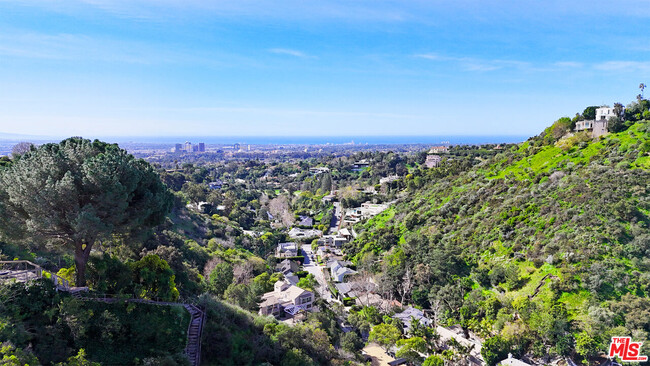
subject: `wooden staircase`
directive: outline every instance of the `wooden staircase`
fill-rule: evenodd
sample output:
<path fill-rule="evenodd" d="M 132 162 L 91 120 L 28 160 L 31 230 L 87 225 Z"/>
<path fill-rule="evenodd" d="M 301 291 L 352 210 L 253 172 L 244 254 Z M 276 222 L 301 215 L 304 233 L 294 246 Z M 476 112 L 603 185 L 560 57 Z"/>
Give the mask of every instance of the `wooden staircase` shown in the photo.
<path fill-rule="evenodd" d="M 70 287 L 66 289 L 63 291 L 67 291 L 69 293 L 74 297 L 80 299 L 82 298 L 82 293 L 87 292 L 89 291 L 88 287 Z"/>
<path fill-rule="evenodd" d="M 201 349 L 201 340 L 202 330 L 205 320 L 205 313 L 193 304 L 185 304 L 184 307 L 191 315 L 191 319 L 187 334 L 188 338 L 185 353 L 193 366 L 197 366 L 200 365 Z"/>
<path fill-rule="evenodd" d="M 142 299 L 126 299 L 92 296 L 87 294 L 81 295 L 88 292 L 88 287 L 76 287 L 70 286 L 69 282 L 53 273 L 47 272 L 39 266 L 29 261 L 0 261 L 0 282 L 5 281 L 13 281 L 26 282 L 44 277 L 42 274 L 46 272 L 58 291 L 64 291 L 69 293 L 76 298 L 87 301 L 99 301 L 107 303 L 114 303 L 120 301 L 143 303 L 167 306 L 176 306 L 181 305 L 191 314 L 191 319 L 187 333 L 187 342 L 185 352 L 192 366 L 199 366 L 201 355 L 201 343 L 202 331 L 205 320 L 205 313 L 195 305 L 189 304 L 157 301 Z"/>

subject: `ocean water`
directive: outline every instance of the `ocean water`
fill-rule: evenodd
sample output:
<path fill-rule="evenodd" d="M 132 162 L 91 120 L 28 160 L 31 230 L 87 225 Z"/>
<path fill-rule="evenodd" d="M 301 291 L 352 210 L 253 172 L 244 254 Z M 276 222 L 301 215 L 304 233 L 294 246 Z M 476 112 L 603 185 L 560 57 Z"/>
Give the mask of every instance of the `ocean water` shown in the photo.
<path fill-rule="evenodd" d="M 166 144 L 183 143 L 188 140 L 194 144 L 201 142 L 208 144 L 231 144 L 235 143 L 257 145 L 265 145 L 269 144 L 278 145 L 312 145 L 335 144 L 421 144 L 475 144 L 498 143 L 515 143 L 527 140 L 529 136 L 513 135 L 493 135 L 483 136 L 479 135 L 471 136 L 454 136 L 187 136 L 171 137 L 167 136 L 161 137 L 107 137 L 99 139 L 111 142 L 160 143 Z"/>

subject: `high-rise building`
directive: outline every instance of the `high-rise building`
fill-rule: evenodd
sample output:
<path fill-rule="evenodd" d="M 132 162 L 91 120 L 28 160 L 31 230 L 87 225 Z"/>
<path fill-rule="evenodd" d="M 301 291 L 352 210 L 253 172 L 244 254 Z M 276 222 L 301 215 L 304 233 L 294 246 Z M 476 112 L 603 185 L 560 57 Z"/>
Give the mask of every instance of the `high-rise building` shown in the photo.
<path fill-rule="evenodd" d="M 172 152 L 185 152 L 189 153 L 196 152 L 205 152 L 205 143 L 201 142 L 194 145 L 191 142 L 187 141 L 183 144 L 176 143 L 174 148 L 171 149 Z"/>
<path fill-rule="evenodd" d="M 235 150 L 239 150 L 241 148 L 240 143 L 236 143 L 233 145 L 233 149 Z"/>

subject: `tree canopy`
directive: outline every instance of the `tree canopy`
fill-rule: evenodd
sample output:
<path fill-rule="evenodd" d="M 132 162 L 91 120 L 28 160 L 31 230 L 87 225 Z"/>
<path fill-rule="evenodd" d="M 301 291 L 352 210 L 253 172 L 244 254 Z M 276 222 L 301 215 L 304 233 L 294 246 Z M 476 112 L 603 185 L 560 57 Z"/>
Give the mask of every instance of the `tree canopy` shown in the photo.
<path fill-rule="evenodd" d="M 387 324 L 382 323 L 372 328 L 369 334 L 369 341 L 375 342 L 386 349 L 395 344 L 401 337 L 401 333 L 395 326 Z"/>
<path fill-rule="evenodd" d="M 160 223 L 171 208 L 172 196 L 153 168 L 143 160 L 138 160 L 116 145 L 74 137 L 65 140 L 57 144 L 53 143 L 43 145 L 34 150 L 26 152 L 12 164 L 0 170 L 0 231 L 5 238 L 35 242 L 41 244 L 54 244 L 74 251 L 77 285 L 85 286 L 85 267 L 94 244 L 98 241 L 108 239 L 114 235 L 128 236 Z"/>

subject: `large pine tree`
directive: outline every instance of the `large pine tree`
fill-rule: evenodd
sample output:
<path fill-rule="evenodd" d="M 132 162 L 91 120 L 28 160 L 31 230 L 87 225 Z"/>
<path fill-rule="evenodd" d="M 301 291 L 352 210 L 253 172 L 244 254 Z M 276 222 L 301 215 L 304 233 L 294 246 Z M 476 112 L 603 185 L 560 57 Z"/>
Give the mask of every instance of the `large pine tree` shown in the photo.
<path fill-rule="evenodd" d="M 79 138 L 71 138 L 56 144 L 46 144 L 17 158 L 10 166 L 0 169 L 0 232 L 6 239 L 58 245 L 74 252 L 77 286 L 84 286 L 86 265 L 94 244 L 113 235 L 129 235 L 160 223 L 169 211 L 172 203 L 172 195 L 161 181 L 156 171 L 145 161 L 136 159 L 116 145 Z"/>

